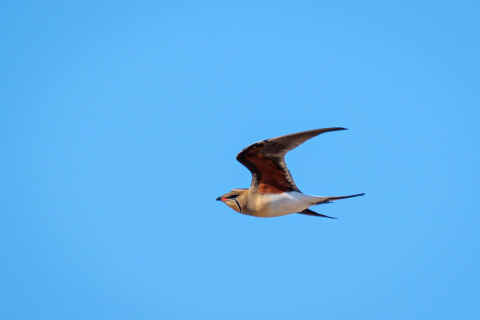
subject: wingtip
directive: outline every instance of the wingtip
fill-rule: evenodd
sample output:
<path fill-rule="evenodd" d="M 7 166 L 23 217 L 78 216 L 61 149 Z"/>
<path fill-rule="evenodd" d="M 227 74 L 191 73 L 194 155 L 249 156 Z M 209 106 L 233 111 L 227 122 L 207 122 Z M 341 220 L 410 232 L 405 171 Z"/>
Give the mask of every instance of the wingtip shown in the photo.
<path fill-rule="evenodd" d="M 348 128 L 340 127 L 332 127 L 334 128 L 330 128 L 331 130 L 329 131 L 339 131 L 348 130 Z"/>
<path fill-rule="evenodd" d="M 339 218 L 325 215 L 321 215 L 321 217 L 323 217 L 331 219 L 337 219 Z"/>

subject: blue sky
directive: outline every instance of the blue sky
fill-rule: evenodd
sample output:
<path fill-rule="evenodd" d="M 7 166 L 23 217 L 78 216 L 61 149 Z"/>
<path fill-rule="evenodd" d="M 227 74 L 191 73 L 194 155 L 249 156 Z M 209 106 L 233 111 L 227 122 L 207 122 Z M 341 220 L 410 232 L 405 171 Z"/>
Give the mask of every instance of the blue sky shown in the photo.
<path fill-rule="evenodd" d="M 454 319 L 477 319 L 480 312 L 479 210 L 480 64 L 480 5 L 473 1 L 266 1 L 218 2 L 4 1 L 0 6 L 0 82 L 0 313 L 3 319 Z M 287 156 L 287 162 L 299 189 L 309 194 L 338 196 L 366 192 L 366 196 L 314 208 L 318 212 L 340 218 L 335 220 L 296 215 L 264 220 L 238 214 L 213 199 L 235 187 L 249 187 L 251 173 L 234 159 L 237 153 L 252 142 L 300 131 L 333 126 L 348 127 L 348 131 L 328 133 L 307 142 Z"/>

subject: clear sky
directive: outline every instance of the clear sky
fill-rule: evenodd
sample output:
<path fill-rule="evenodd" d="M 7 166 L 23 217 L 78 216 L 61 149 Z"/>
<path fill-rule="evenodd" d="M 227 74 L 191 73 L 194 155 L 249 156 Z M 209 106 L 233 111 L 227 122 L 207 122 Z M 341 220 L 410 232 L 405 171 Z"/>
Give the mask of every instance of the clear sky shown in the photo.
<path fill-rule="evenodd" d="M 5 319 L 370 319 L 478 319 L 480 312 L 480 208 L 479 204 L 480 162 L 480 3 L 473 1 L 29 1 L 4 1 L 0 4 L 0 318 Z M 299 188 L 307 194 L 338 196 L 365 192 L 367 196 L 316 207 L 315 211 L 340 218 L 335 220 L 296 215 L 266 220 L 240 215 L 214 199 L 234 188 L 250 186 L 250 172 L 235 160 L 237 152 L 256 141 L 305 130 L 338 126 L 347 127 L 348 131 L 325 133 L 288 154 L 287 163 Z"/>

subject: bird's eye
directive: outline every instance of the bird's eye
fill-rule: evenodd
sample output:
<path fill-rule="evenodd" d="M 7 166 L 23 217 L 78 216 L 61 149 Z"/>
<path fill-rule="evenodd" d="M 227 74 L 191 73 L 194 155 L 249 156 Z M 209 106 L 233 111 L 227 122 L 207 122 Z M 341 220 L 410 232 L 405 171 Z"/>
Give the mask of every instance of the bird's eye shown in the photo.
<path fill-rule="evenodd" d="M 238 197 L 238 195 L 234 195 L 227 197 L 230 199 L 234 199 Z"/>

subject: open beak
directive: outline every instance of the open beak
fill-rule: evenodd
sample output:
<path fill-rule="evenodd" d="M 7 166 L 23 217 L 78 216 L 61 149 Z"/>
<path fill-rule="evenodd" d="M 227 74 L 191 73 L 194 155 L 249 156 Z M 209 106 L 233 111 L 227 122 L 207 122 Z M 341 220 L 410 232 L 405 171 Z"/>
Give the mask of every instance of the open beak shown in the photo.
<path fill-rule="evenodd" d="M 216 201 L 222 201 L 222 196 L 220 196 L 216 198 Z"/>

